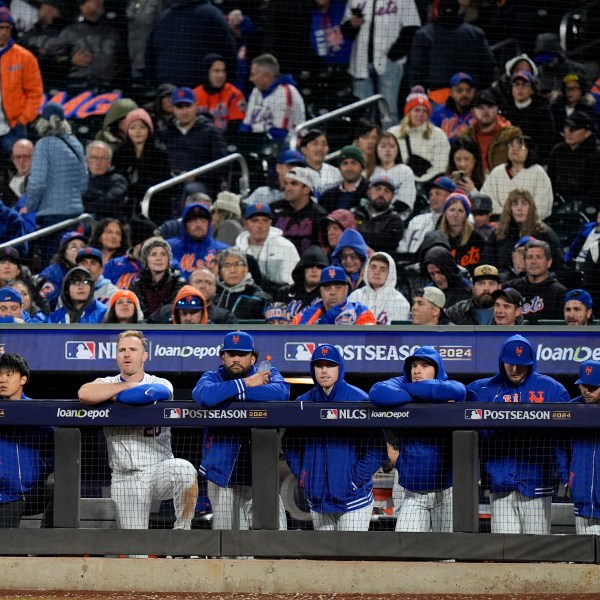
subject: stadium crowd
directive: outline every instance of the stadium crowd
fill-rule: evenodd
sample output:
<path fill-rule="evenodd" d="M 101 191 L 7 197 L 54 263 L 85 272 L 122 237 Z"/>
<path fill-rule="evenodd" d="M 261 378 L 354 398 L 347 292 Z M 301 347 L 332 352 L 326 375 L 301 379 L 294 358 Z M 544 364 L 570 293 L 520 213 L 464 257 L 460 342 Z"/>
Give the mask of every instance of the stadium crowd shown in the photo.
<path fill-rule="evenodd" d="M 514 324 L 564 320 L 569 324 L 590 324 L 600 299 L 596 268 L 600 255 L 600 208 L 593 192 L 594 167 L 600 157 L 596 133 L 600 113 L 590 83 L 598 66 L 568 60 L 555 35 L 541 32 L 532 48 L 498 64 L 489 42 L 507 38 L 508 24 L 523 9 L 462 0 L 435 0 L 431 6 L 409 0 L 389 3 L 318 1 L 310 11 L 294 4 L 289 10 L 299 18 L 293 40 L 263 34 L 274 23 L 285 24 L 277 9 L 227 2 L 217 7 L 203 0 L 127 4 L 126 19 L 119 19 L 98 0 L 79 0 L 76 15 L 60 0 L 40 2 L 27 21 L 22 2 L 0 7 L 0 67 L 13 75 L 3 77 L 0 140 L 5 156 L 0 181 L 2 220 L 0 243 L 89 211 L 96 220 L 94 226 L 85 225 L 2 250 L 0 314 L 5 322 L 57 323 L 142 322 L 156 323 L 264 321 L 269 323 L 408 324 Z M 300 130 L 297 149 L 289 149 L 290 132 L 310 117 L 301 78 L 320 68 L 332 69 L 332 81 L 346 81 L 358 99 L 382 92 L 390 113 L 364 113 L 344 138 L 314 127 Z M 106 91 L 126 81 L 125 90 L 148 84 L 155 86 L 152 100 L 142 108 L 134 97 L 114 100 L 99 130 L 79 140 L 61 104 L 43 101 L 43 89 Z M 150 186 L 240 150 L 248 156 L 266 145 L 273 149 L 267 180 L 240 196 L 229 191 L 227 171 L 216 169 L 154 196 L 142 215 L 142 199 Z M 328 159 L 332 138 L 342 145 L 335 159 Z"/>

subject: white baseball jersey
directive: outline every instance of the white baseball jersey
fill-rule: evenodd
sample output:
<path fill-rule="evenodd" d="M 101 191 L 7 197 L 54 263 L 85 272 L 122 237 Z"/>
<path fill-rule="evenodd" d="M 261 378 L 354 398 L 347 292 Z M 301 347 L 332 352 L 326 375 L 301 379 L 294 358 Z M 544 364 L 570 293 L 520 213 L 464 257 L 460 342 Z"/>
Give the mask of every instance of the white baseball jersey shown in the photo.
<path fill-rule="evenodd" d="M 256 88 L 252 90 L 249 100 L 245 118 L 243 122 L 251 127 L 253 133 L 266 133 L 272 128 L 292 130 L 297 125 L 305 121 L 305 111 L 304 100 L 296 88 L 292 84 L 285 83 L 277 86 L 269 95 L 265 96 Z"/>
<path fill-rule="evenodd" d="M 107 443 L 109 466 L 113 472 L 124 474 L 144 469 L 166 460 L 174 458 L 171 447 L 171 428 L 149 426 L 151 427 L 105 427 L 104 432 Z M 166 386 L 171 392 L 171 401 L 173 397 L 173 386 L 168 380 L 146 373 L 140 384 L 147 384 L 158 383 Z M 95 382 L 118 383 L 123 381 L 120 375 L 110 377 L 98 378 Z"/>

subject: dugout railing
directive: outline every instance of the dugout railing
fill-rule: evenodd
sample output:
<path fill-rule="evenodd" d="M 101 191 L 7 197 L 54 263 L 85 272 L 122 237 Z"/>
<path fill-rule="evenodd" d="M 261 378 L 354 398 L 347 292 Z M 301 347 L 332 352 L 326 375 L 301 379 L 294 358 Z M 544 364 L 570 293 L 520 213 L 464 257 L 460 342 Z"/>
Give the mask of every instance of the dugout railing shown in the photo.
<path fill-rule="evenodd" d="M 49 425 L 55 426 L 54 529 L 8 529 L 0 538 L 0 555 L 57 555 L 62 556 L 147 554 L 162 556 L 242 556 L 296 558 L 431 560 L 534 562 L 538 561 L 600 563 L 600 537 L 571 535 L 505 535 L 479 532 L 479 430 L 529 430 L 534 434 L 576 436 L 587 430 L 599 428 L 600 414 L 596 406 L 565 404 L 493 404 L 462 403 L 438 405 L 412 404 L 396 409 L 385 410 L 368 404 L 328 404 L 285 402 L 231 404 L 226 407 L 238 412 L 215 414 L 190 403 L 177 402 L 137 408 L 112 403 L 91 407 L 74 402 L 0 402 L 2 426 Z M 429 429 L 433 432 L 452 431 L 454 533 L 397 533 L 389 531 L 347 532 L 277 531 L 279 432 L 284 427 Z M 133 425 L 172 426 L 181 427 L 212 427 L 250 428 L 252 433 L 252 457 L 254 518 L 252 531 L 193 530 L 189 531 L 147 530 L 83 529 L 79 523 L 81 495 L 81 429 L 88 427 Z M 336 419 L 328 409 L 336 409 Z"/>

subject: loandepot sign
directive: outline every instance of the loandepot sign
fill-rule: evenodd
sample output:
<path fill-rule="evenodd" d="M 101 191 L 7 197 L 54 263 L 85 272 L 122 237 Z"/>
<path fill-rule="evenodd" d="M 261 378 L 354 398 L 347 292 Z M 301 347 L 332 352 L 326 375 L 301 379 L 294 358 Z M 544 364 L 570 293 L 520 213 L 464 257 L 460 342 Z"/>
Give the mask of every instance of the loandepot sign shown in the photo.
<path fill-rule="evenodd" d="M 600 347 L 592 348 L 588 346 L 578 346 L 574 347 L 570 346 L 557 346 L 545 345 L 542 343 L 537 346 L 536 356 L 538 361 L 551 362 L 583 362 L 587 360 L 600 360 Z"/>

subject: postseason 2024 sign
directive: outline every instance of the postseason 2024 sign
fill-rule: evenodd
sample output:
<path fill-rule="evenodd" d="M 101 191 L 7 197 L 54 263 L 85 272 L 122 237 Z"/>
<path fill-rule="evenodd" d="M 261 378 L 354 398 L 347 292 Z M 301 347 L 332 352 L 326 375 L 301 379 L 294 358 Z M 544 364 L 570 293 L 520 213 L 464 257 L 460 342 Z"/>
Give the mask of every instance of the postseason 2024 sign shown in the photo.
<path fill-rule="evenodd" d="M 505 339 L 514 334 L 514 329 L 459 327 L 427 329 L 411 327 L 269 327 L 243 328 L 254 336 L 259 352 L 270 355 L 272 364 L 285 374 L 308 374 L 310 358 L 315 348 L 324 343 L 334 344 L 341 351 L 348 373 L 395 374 L 401 372 L 403 360 L 422 346 L 433 346 L 440 352 L 448 373 L 483 376 L 497 371 L 500 348 Z M 32 369 L 50 371 L 85 371 L 105 373 L 115 369 L 117 329 L 104 326 L 77 326 L 71 327 L 18 325 L 4 328 L 0 341 L 0 351 L 19 353 L 26 357 Z M 196 372 L 214 369 L 219 365 L 219 347 L 227 330 L 216 326 L 194 327 L 190 325 L 143 328 L 149 342 L 148 372 Z M 535 351 L 540 373 L 575 376 L 582 361 L 600 359 L 600 330 L 595 327 L 565 327 L 555 328 L 534 327 L 518 329 L 531 343 Z"/>

